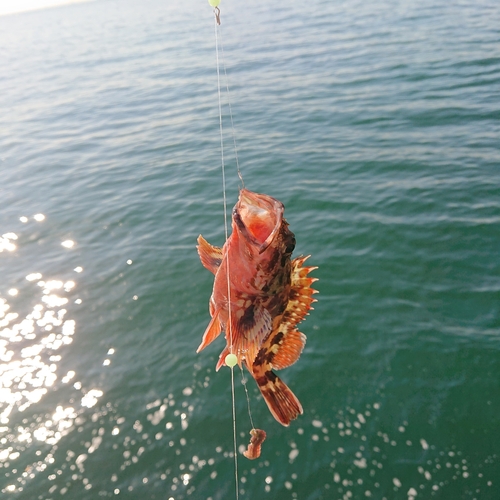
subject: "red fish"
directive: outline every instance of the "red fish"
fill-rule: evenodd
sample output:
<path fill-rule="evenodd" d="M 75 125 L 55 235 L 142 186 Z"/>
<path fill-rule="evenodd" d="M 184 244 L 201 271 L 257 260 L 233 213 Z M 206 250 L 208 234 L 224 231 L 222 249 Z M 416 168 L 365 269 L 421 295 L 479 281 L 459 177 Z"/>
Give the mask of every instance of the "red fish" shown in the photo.
<path fill-rule="evenodd" d="M 314 301 L 311 285 L 317 279 L 306 276 L 316 267 L 303 267 L 304 262 L 309 257 L 290 258 L 295 246 L 295 238 L 283 216 L 285 208 L 281 202 L 269 196 L 242 189 L 232 215 L 232 232 L 222 249 L 211 245 L 200 235 L 198 239 L 198 251 L 202 264 L 215 275 L 213 291 L 210 301 L 211 319 L 197 352 L 201 351 L 224 331 L 227 343 L 221 354 L 216 369 L 224 365 L 226 355 L 232 353 L 236 354 L 240 367 L 243 362 L 254 378 L 272 414 L 278 422 L 286 426 L 303 411 L 299 400 L 281 379 L 273 372 L 291 365 L 298 359 L 303 349 L 306 338 L 297 328 L 298 323 L 304 319 Z"/>

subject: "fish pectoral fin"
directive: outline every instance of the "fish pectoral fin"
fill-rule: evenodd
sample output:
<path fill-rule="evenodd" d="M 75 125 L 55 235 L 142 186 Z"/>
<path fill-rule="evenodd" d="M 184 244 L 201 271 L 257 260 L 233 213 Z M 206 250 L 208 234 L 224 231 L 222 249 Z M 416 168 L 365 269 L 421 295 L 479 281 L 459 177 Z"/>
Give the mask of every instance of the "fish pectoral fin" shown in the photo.
<path fill-rule="evenodd" d="M 198 244 L 197 249 L 202 265 L 211 272 L 215 275 L 222 261 L 223 254 L 221 248 L 211 245 L 200 235 L 197 240 Z"/>
<path fill-rule="evenodd" d="M 218 337 L 222 330 L 218 315 L 219 315 L 218 309 L 213 316 L 203 335 L 202 341 L 196 352 L 198 353 L 210 344 L 214 340 Z"/>
<path fill-rule="evenodd" d="M 272 319 L 270 313 L 260 304 L 253 304 L 243 309 L 235 310 L 232 314 L 232 329 L 228 328 L 226 336 L 229 345 L 233 345 L 233 351 L 251 366 L 260 347 L 272 329 Z"/>
<path fill-rule="evenodd" d="M 268 310 L 260 304 L 252 304 L 244 310 L 240 318 L 236 319 L 233 323 L 235 326 L 235 338 L 241 341 L 243 344 L 248 343 L 255 345 L 260 346 L 264 340 L 269 334 L 272 328 L 272 319 Z"/>

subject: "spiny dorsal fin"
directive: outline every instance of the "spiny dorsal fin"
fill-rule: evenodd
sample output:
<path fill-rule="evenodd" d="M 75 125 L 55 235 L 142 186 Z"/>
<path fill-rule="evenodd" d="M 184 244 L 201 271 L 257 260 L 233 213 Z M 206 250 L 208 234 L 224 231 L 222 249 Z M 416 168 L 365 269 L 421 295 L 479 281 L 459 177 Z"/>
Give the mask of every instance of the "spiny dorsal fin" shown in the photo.
<path fill-rule="evenodd" d="M 223 254 L 221 248 L 211 245 L 200 235 L 197 240 L 198 244 L 197 248 L 200 259 L 203 266 L 215 275 L 222 261 Z"/>
<path fill-rule="evenodd" d="M 302 265 L 310 256 L 295 258 L 292 262 L 291 285 L 288 304 L 282 319 L 283 323 L 288 323 L 293 327 L 302 321 L 308 313 L 311 308 L 311 304 L 316 301 L 311 296 L 318 292 L 310 287 L 318 279 L 308 277 L 308 274 L 318 267 L 306 267 Z"/>

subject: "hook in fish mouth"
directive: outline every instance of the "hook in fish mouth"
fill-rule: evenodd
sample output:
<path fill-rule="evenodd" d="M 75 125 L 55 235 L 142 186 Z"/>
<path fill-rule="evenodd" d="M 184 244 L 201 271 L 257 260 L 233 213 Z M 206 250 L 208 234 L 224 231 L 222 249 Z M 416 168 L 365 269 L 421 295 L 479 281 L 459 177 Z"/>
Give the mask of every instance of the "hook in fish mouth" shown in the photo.
<path fill-rule="evenodd" d="M 279 231 L 283 219 L 284 207 L 282 203 L 271 196 L 255 193 L 244 188 L 241 189 L 239 199 L 233 210 L 233 219 L 239 229 L 247 240 L 259 247 L 259 253 L 264 252 L 272 242 L 274 238 Z"/>

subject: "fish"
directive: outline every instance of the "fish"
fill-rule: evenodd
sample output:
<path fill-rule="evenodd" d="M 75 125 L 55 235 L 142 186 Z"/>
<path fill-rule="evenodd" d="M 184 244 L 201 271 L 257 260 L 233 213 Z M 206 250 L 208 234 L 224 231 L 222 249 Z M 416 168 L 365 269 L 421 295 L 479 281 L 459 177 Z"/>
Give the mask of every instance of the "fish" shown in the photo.
<path fill-rule="evenodd" d="M 256 459 L 260 457 L 261 449 L 262 444 L 266 438 L 266 432 L 263 430 L 254 428 L 250 430 L 251 439 L 250 437 L 250 442 L 247 448 L 243 453 L 244 456 L 250 460 Z"/>
<path fill-rule="evenodd" d="M 284 217 L 284 206 L 282 202 L 266 194 L 261 194 L 242 188 L 237 202 L 232 212 L 232 233 L 221 248 L 210 244 L 200 234 L 197 249 L 202 265 L 215 275 L 213 289 L 209 302 L 210 321 L 204 333 L 197 352 L 202 351 L 224 331 L 227 342 L 216 366 L 217 371 L 224 365 L 226 356 L 231 352 L 235 355 L 239 366 L 245 365 L 255 381 L 272 415 L 282 425 L 287 426 L 303 412 L 301 403 L 292 391 L 274 371 L 289 367 L 299 359 L 305 345 L 306 336 L 296 328 L 312 308 L 311 304 L 316 301 L 312 296 L 318 292 L 310 286 L 318 279 L 307 275 L 316 268 L 303 265 L 310 256 L 291 258 L 296 242 L 295 237 Z"/>

